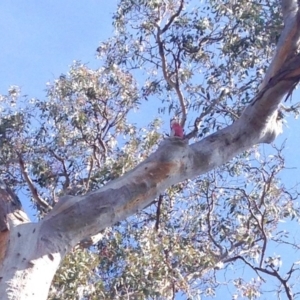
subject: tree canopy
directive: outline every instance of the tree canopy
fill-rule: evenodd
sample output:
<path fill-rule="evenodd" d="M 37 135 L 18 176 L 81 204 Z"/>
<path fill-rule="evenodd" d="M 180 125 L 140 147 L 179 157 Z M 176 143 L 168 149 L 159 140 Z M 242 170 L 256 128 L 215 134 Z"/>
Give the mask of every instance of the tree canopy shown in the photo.
<path fill-rule="evenodd" d="M 290 97 L 300 78 L 299 34 L 299 7 L 297 1 L 253 1 L 121 0 L 113 17 L 114 35 L 98 47 L 99 68 L 93 69 L 86 64 L 76 60 L 67 73 L 48 84 L 45 99 L 23 97 L 19 87 L 12 85 L 7 94 L 1 96 L 0 145 L 0 170 L 5 189 L 9 187 L 31 200 L 40 225 L 36 225 L 22 216 L 15 225 L 39 229 L 48 245 L 47 255 L 60 266 L 52 283 L 48 299 L 163 299 L 213 297 L 225 291 L 233 299 L 255 299 L 271 297 L 297 299 L 299 292 L 299 263 L 295 260 L 293 264 L 283 268 L 284 252 L 299 251 L 299 242 L 292 239 L 282 225 L 281 221 L 297 223 L 299 219 L 298 190 L 286 187 L 280 172 L 285 168 L 284 147 L 272 145 L 265 155 L 258 144 L 272 142 L 282 130 L 282 123 L 288 114 L 298 116 L 298 104 L 293 101 L 279 103 Z M 169 120 L 174 118 L 185 128 L 186 139 L 168 137 L 166 130 Z M 157 117 L 147 124 L 142 120 L 149 107 L 157 111 Z M 6 220 L 0 223 L 2 232 L 12 230 L 12 224 Z M 279 246 L 278 254 L 272 250 Z M 61 241 L 55 240 L 61 233 Z M 6 254 L 0 254 L 3 261 Z"/>

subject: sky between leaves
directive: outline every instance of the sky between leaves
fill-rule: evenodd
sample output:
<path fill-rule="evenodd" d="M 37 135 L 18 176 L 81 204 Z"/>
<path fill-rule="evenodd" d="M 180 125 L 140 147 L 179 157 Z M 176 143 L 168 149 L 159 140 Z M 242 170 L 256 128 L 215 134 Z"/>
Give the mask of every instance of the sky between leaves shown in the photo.
<path fill-rule="evenodd" d="M 0 60 L 0 94 L 5 94 L 11 84 L 21 86 L 22 92 L 30 97 L 45 98 L 46 82 L 52 81 L 67 71 L 73 60 L 79 60 L 83 63 L 87 63 L 89 67 L 96 68 L 100 66 L 100 62 L 96 58 L 96 50 L 100 42 L 111 36 L 113 32 L 112 23 L 112 14 L 117 4 L 117 0 L 106 1 L 102 0 L 94 0 L 82 1 L 66 0 L 36 1 L 38 0 L 15 1 L 1 0 L 0 5 L 0 47 L 1 51 Z M 282 181 L 291 187 L 300 181 L 300 121 L 289 118 L 284 128 L 284 133 L 274 142 L 279 148 L 285 140 L 285 151 L 286 165 L 289 169 L 282 172 Z M 151 120 L 155 117 L 157 109 L 147 104 L 148 108 L 142 107 L 136 118 L 137 125 L 143 119 Z M 32 216 L 29 203 L 20 197 L 27 213 Z M 267 155 L 271 153 L 271 147 L 267 145 L 262 145 L 262 153 Z M 287 224 L 283 225 L 284 229 L 291 230 L 297 235 L 300 230 Z M 295 100 L 300 97 L 300 92 L 296 91 L 293 96 Z M 164 130 L 168 129 L 169 120 L 165 120 Z M 291 262 L 299 259 L 295 255 L 291 257 Z M 225 299 L 224 294 L 216 297 L 215 299 Z M 275 254 L 280 249 L 274 249 Z"/>

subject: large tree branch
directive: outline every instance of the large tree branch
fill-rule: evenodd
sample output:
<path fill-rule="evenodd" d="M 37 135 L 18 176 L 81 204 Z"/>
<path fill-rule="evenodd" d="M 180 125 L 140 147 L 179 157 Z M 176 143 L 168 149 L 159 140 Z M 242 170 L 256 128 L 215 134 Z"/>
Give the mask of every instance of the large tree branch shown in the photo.
<path fill-rule="evenodd" d="M 298 7 L 296 1 L 284 1 L 287 6 L 284 11 L 286 25 L 280 38 L 277 51 L 269 70 L 258 94 L 249 106 L 245 109 L 240 118 L 231 125 L 219 131 L 192 145 L 188 145 L 186 140 L 174 137 L 164 140 L 156 151 L 134 169 L 118 179 L 112 181 L 102 188 L 82 196 L 68 197 L 61 199 L 51 212 L 37 224 L 30 223 L 26 224 L 12 224 L 9 237 L 10 241 L 7 245 L 3 262 L 1 266 L 0 289 L 0 296 L 5 295 L 2 299 L 22 299 L 20 292 L 26 297 L 32 299 L 45 299 L 53 276 L 63 256 L 74 246 L 86 237 L 96 234 L 103 229 L 120 221 L 146 207 L 160 194 L 164 192 L 166 188 L 181 181 L 194 178 L 223 164 L 238 154 L 258 143 L 271 143 L 282 129 L 278 117 L 278 107 L 285 95 L 290 93 L 300 79 L 300 56 L 296 54 L 296 46 L 299 42 L 300 33 L 298 21 Z M 0 225 L 6 230 L 7 224 L 5 220 Z M 5 205 L 0 206 L 6 217 Z M 20 253 L 20 245 L 22 245 L 22 257 Z M 18 271 L 13 267 L 18 265 Z M 167 70 L 165 61 L 165 72 Z M 168 79 L 170 74 L 166 73 Z"/>
<path fill-rule="evenodd" d="M 263 81 L 259 88 L 262 89 L 267 85 L 269 81 L 281 68 L 283 64 L 287 61 L 298 51 L 300 34 L 300 29 L 299 31 L 300 23 L 300 16 L 299 5 L 297 0 L 282 0 L 282 8 L 284 23 L 284 28 L 277 44 L 276 50 L 271 63 L 267 71 Z"/>
<path fill-rule="evenodd" d="M 296 57 L 292 76 L 283 69 L 279 76 L 274 79 L 276 84 L 271 81 L 259 94 L 235 123 L 209 136 L 201 141 L 189 146 L 186 141 L 178 138 L 170 138 L 162 142 L 157 151 L 137 167 L 120 178 L 111 182 L 99 190 L 80 197 L 72 197 L 56 206 L 53 210 L 43 221 L 53 227 L 53 235 L 62 234 L 73 246 L 89 235 L 95 234 L 106 227 L 124 219 L 147 206 L 161 193 L 168 187 L 188 178 L 194 178 L 221 165 L 243 151 L 258 143 L 271 143 L 281 130 L 277 117 L 277 107 L 284 96 L 299 79 L 300 69 L 300 57 Z M 110 221 L 103 224 L 103 218 Z"/>
<path fill-rule="evenodd" d="M 89 193 L 84 196 L 70 197 L 60 202 L 43 221 L 53 227 L 53 233 L 56 237 L 58 233 L 68 239 L 68 244 L 73 246 L 88 236 L 93 235 L 106 227 L 124 219 L 147 206 L 161 193 L 168 187 L 188 178 L 192 179 L 221 165 L 243 151 L 258 143 L 271 143 L 281 131 L 280 121 L 277 120 L 277 108 L 282 99 L 298 81 L 300 77 L 300 56 L 296 56 L 292 61 L 292 69 L 290 63 L 286 63 L 282 70 L 274 77 L 247 108 L 238 120 L 231 125 L 190 146 L 184 140 L 177 138 L 170 138 L 161 143 L 157 151 L 137 167 L 120 178 L 111 182 L 99 190 Z M 104 223 L 103 219 L 110 220 Z"/>

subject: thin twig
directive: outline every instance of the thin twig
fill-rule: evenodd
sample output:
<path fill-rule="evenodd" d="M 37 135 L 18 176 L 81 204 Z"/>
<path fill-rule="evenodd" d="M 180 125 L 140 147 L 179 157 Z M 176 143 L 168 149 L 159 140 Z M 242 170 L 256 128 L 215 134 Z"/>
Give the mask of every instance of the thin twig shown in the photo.
<path fill-rule="evenodd" d="M 155 229 L 157 232 L 159 228 L 159 224 L 161 209 L 161 205 L 163 200 L 163 196 L 161 193 L 159 196 L 157 208 L 156 215 Z"/>
<path fill-rule="evenodd" d="M 208 190 L 206 194 L 208 209 L 207 216 L 206 220 L 208 228 L 208 234 L 210 239 L 216 247 L 220 250 L 220 255 L 223 251 L 223 250 L 222 246 L 217 243 L 217 242 L 214 238 L 212 233 L 211 220 L 211 214 L 214 210 L 214 201 L 213 196 L 211 197 L 209 197 L 208 192 Z M 210 200 L 211 198 L 211 202 Z"/>

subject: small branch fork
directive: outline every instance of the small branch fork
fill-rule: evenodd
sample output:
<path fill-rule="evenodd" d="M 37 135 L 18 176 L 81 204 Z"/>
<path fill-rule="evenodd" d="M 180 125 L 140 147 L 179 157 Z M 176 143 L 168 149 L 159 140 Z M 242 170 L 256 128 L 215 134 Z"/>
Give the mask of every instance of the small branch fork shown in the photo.
<path fill-rule="evenodd" d="M 290 279 L 292 274 L 296 269 L 294 267 L 294 263 L 288 272 L 287 273 L 288 276 L 284 279 L 275 268 L 270 266 L 271 270 L 269 270 L 265 268 L 259 267 L 255 267 L 244 258 L 239 255 L 234 257 L 227 260 L 226 259 L 227 264 L 229 262 L 233 262 L 237 260 L 241 260 L 248 266 L 253 270 L 254 270 L 261 280 L 265 281 L 261 276 L 259 273 L 260 272 L 274 277 L 277 278 L 284 288 L 287 298 L 287 299 L 291 300 L 295 299 L 291 289 L 288 284 L 288 280 Z"/>

